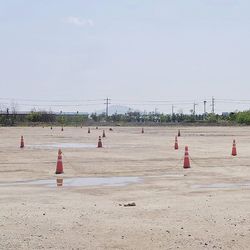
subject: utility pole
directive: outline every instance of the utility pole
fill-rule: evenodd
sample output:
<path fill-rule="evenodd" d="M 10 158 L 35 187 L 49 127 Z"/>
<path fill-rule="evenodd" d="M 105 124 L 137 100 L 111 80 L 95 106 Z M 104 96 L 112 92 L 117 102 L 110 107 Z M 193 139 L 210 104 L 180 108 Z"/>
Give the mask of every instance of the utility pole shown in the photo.
<path fill-rule="evenodd" d="M 172 105 L 172 117 L 174 113 L 174 105 Z"/>
<path fill-rule="evenodd" d="M 171 119 L 173 123 L 174 110 L 174 105 L 172 105 L 172 112 L 171 110 L 172 114 L 171 112 Z"/>
<path fill-rule="evenodd" d="M 215 99 L 216 98 L 212 97 L 212 112 L 214 115 L 215 111 Z"/>
<path fill-rule="evenodd" d="M 205 99 L 204 104 L 204 116 L 206 113 L 206 107 L 207 101 Z"/>
<path fill-rule="evenodd" d="M 193 106 L 193 114 L 195 117 L 196 111 L 196 106 L 199 104 L 194 103 Z"/>
<path fill-rule="evenodd" d="M 109 113 L 108 115 L 109 109 L 109 104 L 112 104 L 110 103 L 111 99 L 107 98 L 104 100 L 107 102 L 103 103 L 106 105 L 106 117 L 108 117 Z"/>

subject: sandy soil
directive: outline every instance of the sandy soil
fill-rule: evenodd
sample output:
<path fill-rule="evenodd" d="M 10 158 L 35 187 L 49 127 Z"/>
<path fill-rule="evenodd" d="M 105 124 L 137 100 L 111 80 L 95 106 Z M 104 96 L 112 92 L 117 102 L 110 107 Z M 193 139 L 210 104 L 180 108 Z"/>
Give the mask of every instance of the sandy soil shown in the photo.
<path fill-rule="evenodd" d="M 250 129 L 246 127 L 242 128 L 216 127 L 182 127 L 179 142 L 180 149 L 176 152 L 173 148 L 177 128 L 170 127 L 154 128 L 145 128 L 145 134 L 141 134 L 141 128 L 131 128 L 115 127 L 113 132 L 106 130 L 107 138 L 103 139 L 104 149 L 95 148 L 98 136 L 102 134 L 102 128 L 92 129 L 89 135 L 86 128 L 66 128 L 63 132 L 56 128 L 0 128 L 0 242 L 0 249 L 250 249 Z M 106 186 L 56 187 L 55 169 L 58 149 L 56 145 L 63 143 L 86 143 L 86 148 L 74 148 L 75 145 L 63 144 L 64 179 L 78 177 L 97 177 L 132 176 L 141 178 L 140 182 L 123 186 Z M 52 179 L 55 183 L 54 187 L 25 183 L 18 185 L 20 181 L 41 180 Z M 188 145 L 191 159 L 191 169 L 182 169 L 185 144 Z M 238 157 L 231 157 L 232 139 L 237 141 Z M 25 140 L 25 149 L 19 148 L 21 134 Z M 124 207 L 128 202 L 135 202 L 136 206 Z"/>

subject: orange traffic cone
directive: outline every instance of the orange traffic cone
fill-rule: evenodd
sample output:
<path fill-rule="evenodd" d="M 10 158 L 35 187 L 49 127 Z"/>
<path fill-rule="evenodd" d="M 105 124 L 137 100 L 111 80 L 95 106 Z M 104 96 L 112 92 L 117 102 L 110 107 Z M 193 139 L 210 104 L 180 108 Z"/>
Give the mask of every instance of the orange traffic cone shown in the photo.
<path fill-rule="evenodd" d="M 103 134 L 102 137 L 105 138 L 106 137 L 105 132 L 105 130 L 103 130 Z"/>
<path fill-rule="evenodd" d="M 236 156 L 237 154 L 236 143 L 234 139 L 233 141 L 232 152 L 232 156 Z"/>
<path fill-rule="evenodd" d="M 57 163 L 56 170 L 55 174 L 62 174 L 63 173 L 63 169 L 62 156 L 62 152 L 60 148 L 58 151 L 58 158 Z"/>
<path fill-rule="evenodd" d="M 24 139 L 22 135 L 21 137 L 20 148 L 24 148 Z"/>
<path fill-rule="evenodd" d="M 184 163 L 183 168 L 190 168 L 190 163 L 188 150 L 188 146 L 185 147 L 185 148 Z"/>
<path fill-rule="evenodd" d="M 143 134 L 144 133 L 144 129 L 143 127 L 141 133 Z"/>
<path fill-rule="evenodd" d="M 88 133 L 90 133 L 90 128 L 88 128 Z"/>
<path fill-rule="evenodd" d="M 178 137 L 180 137 L 181 136 L 180 129 L 178 131 Z"/>
<path fill-rule="evenodd" d="M 175 138 L 175 142 L 174 149 L 177 150 L 178 150 L 178 140 L 176 135 Z"/>
<path fill-rule="evenodd" d="M 102 148 L 103 146 L 102 145 L 101 136 L 99 136 L 98 145 L 97 146 L 98 148 Z"/>

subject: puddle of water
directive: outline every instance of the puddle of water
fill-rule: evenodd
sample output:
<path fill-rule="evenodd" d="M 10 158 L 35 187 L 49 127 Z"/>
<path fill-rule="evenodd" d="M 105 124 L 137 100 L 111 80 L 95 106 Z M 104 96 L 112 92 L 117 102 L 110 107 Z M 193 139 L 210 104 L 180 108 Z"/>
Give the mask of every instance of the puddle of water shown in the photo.
<path fill-rule="evenodd" d="M 59 187 L 63 186 L 63 178 L 57 178 L 56 181 L 57 187 Z"/>
<path fill-rule="evenodd" d="M 151 178 L 155 178 L 170 177 L 177 178 L 181 178 L 185 176 L 184 174 L 179 174 L 169 173 L 169 174 L 155 175 L 148 176 Z"/>
<path fill-rule="evenodd" d="M 241 187 L 247 188 L 245 187 L 250 188 L 250 182 L 247 182 L 243 183 L 218 183 L 203 185 L 193 185 L 192 187 L 196 189 L 228 189 L 243 188 Z"/>
<path fill-rule="evenodd" d="M 61 178 L 53 179 L 42 180 L 28 181 L 19 182 L 7 183 L 0 183 L 0 186 L 6 186 L 27 185 L 41 185 L 49 187 L 54 187 L 58 186 L 71 187 L 92 186 L 124 186 L 137 183 L 142 182 L 142 179 L 138 177 L 99 177 L 93 178 L 95 177 L 77 178 L 65 178 L 59 177 Z"/>
<path fill-rule="evenodd" d="M 43 149 L 60 148 L 96 148 L 96 145 L 92 144 L 82 143 L 58 143 L 54 144 L 45 144 L 31 145 L 27 145 L 27 147 L 34 148 Z"/>

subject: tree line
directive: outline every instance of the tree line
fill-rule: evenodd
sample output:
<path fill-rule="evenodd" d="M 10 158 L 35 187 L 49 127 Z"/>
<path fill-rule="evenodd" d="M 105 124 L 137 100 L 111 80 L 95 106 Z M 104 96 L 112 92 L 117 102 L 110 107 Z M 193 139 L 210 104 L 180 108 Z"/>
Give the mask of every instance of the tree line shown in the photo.
<path fill-rule="evenodd" d="M 167 114 L 150 112 L 148 113 L 133 112 L 129 112 L 125 114 L 115 114 L 108 116 L 104 115 L 106 113 L 100 114 L 93 113 L 89 115 L 87 114 L 78 114 L 80 113 L 70 114 L 57 113 L 42 111 L 32 111 L 26 114 L 22 114 L 11 112 L 7 111 L 8 112 L 0 113 L 0 126 L 36 125 L 42 124 L 67 126 L 68 125 L 81 125 L 95 123 L 114 123 L 117 125 L 136 124 L 145 123 L 153 124 L 184 123 L 225 124 L 239 124 L 250 125 L 250 111 L 235 112 L 229 113 L 223 115 L 213 114 L 193 115 L 195 114 Z"/>

